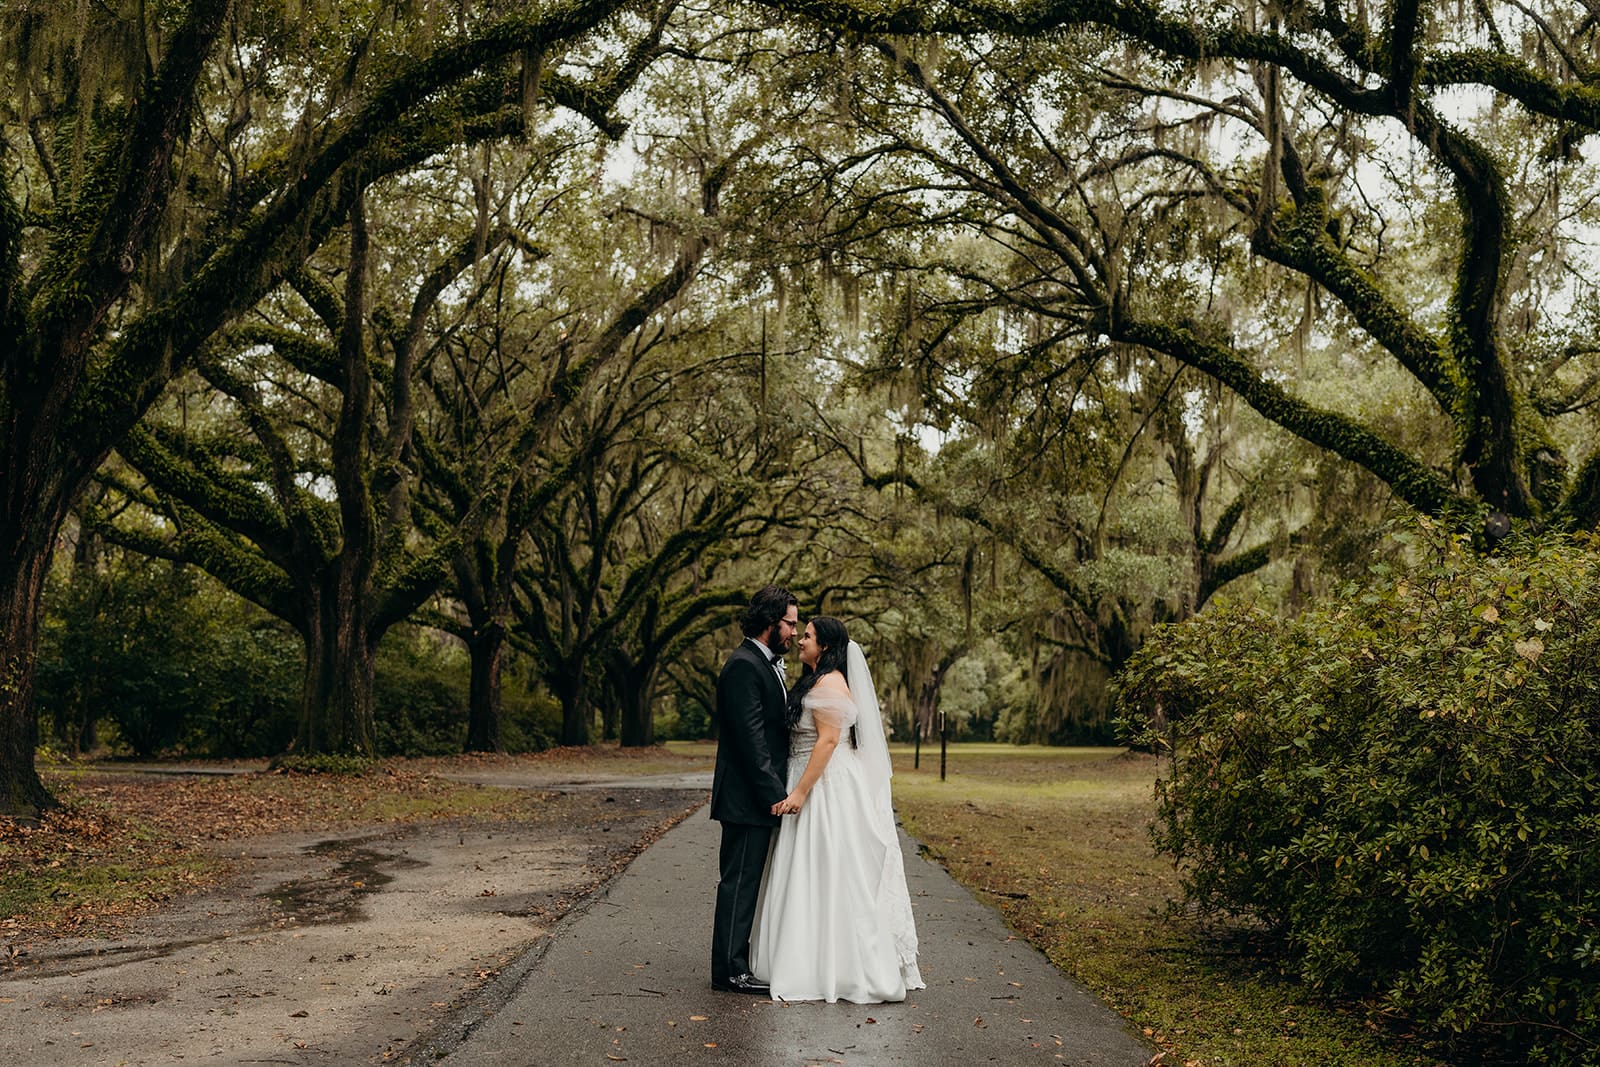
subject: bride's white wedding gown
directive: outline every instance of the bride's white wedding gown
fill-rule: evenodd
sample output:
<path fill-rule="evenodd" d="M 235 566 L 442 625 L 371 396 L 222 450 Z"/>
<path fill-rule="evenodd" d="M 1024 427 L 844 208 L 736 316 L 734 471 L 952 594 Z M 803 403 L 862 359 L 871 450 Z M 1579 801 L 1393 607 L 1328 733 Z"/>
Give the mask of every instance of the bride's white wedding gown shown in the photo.
<path fill-rule="evenodd" d="M 816 718 L 841 726 L 840 741 L 798 815 L 784 817 L 776 836 L 757 907 L 750 959 L 755 976 L 770 985 L 773 1000 L 813 1000 L 875 1003 L 905 1000 L 908 989 L 925 988 L 917 964 L 917 944 L 903 862 L 886 779 L 876 783 L 849 742 L 849 729 L 857 717 L 857 705 L 847 697 L 812 693 L 804 698 L 801 716 L 791 736 L 787 786 L 792 790 L 799 781 L 817 739 Z"/>

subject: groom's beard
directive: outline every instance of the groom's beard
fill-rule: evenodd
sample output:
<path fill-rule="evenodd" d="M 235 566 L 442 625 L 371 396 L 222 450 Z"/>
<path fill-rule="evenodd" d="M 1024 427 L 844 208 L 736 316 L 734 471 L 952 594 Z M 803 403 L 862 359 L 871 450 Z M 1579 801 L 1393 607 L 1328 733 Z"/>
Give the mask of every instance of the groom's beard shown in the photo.
<path fill-rule="evenodd" d="M 767 644 L 769 649 L 773 655 L 778 656 L 786 655 L 790 649 L 790 643 L 782 637 L 776 625 L 769 633 Z"/>

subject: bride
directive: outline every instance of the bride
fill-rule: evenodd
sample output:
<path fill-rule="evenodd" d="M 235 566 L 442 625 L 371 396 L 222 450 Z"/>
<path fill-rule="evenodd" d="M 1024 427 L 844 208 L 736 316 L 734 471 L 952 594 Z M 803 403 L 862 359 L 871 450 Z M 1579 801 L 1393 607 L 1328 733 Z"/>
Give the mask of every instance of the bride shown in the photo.
<path fill-rule="evenodd" d="M 798 651 L 806 672 L 789 696 L 790 746 L 787 797 L 772 807 L 773 814 L 796 816 L 781 823 L 760 893 L 750 960 L 756 977 L 769 984 L 773 1000 L 816 1000 L 873 1003 L 904 1000 L 908 989 L 925 988 L 917 966 L 917 943 L 900 847 L 890 800 L 890 763 L 877 700 L 863 653 L 838 619 L 819 615 L 807 624 Z"/>

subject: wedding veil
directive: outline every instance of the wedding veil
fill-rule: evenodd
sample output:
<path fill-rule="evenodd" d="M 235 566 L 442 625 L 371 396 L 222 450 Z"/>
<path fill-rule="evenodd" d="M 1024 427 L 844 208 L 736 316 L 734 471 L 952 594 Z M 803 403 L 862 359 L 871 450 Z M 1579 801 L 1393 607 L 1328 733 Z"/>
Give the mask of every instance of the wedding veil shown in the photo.
<path fill-rule="evenodd" d="M 847 681 L 858 712 L 856 727 L 857 752 L 865 771 L 873 800 L 884 805 L 889 803 L 889 782 L 892 772 L 880 707 L 871 673 L 860 645 L 851 639 L 847 653 Z"/>

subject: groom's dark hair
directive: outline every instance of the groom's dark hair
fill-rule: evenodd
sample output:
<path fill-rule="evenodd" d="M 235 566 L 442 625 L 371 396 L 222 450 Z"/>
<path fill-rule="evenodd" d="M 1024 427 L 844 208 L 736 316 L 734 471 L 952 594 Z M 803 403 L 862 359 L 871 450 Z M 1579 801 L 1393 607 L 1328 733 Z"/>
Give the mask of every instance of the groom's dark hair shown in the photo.
<path fill-rule="evenodd" d="M 798 599 L 786 588 L 775 585 L 761 587 L 753 596 L 749 606 L 742 613 L 740 619 L 741 631 L 745 637 L 761 637 L 769 631 L 771 627 L 785 617 L 791 605 L 798 606 Z"/>

